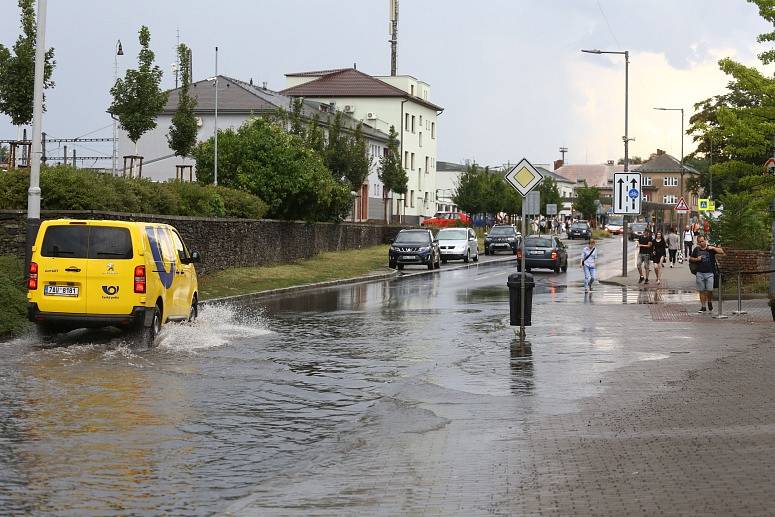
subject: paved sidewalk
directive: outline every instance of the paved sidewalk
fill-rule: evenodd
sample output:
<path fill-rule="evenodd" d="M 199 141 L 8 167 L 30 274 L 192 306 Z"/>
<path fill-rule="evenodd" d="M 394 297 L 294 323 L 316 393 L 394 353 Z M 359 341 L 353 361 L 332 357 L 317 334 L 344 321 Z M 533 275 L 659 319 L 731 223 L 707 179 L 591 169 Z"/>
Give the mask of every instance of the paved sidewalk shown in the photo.
<path fill-rule="evenodd" d="M 668 289 L 684 291 L 696 291 L 695 277 L 690 272 L 687 261 L 683 264 L 678 263 L 672 268 L 668 265 L 661 270 L 661 281 L 657 285 L 657 277 L 652 264 L 652 266 L 649 276 L 649 284 L 639 284 L 639 275 L 637 269 L 631 269 L 628 273 L 628 277 L 616 276 L 602 279 L 600 283 L 606 283 L 626 286 L 631 287 L 651 289 Z"/>

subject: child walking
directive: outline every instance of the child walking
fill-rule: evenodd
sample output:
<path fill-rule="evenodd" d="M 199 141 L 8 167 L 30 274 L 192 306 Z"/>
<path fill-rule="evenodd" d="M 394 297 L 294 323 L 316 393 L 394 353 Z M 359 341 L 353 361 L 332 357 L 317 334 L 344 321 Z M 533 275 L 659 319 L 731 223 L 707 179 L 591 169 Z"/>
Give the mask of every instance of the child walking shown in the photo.
<path fill-rule="evenodd" d="M 596 243 L 594 239 L 590 239 L 587 246 L 583 248 L 580 265 L 583 269 L 584 273 L 584 278 L 585 292 L 593 291 L 593 283 L 596 278 L 596 256 L 597 254 L 595 245 Z"/>

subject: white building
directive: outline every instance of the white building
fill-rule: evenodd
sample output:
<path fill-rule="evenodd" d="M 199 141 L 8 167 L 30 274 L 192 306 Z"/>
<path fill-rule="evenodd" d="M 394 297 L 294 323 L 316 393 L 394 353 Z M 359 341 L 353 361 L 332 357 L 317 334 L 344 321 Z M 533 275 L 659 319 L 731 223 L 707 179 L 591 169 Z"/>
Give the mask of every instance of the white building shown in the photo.
<path fill-rule="evenodd" d="M 196 164 L 193 159 L 176 157 L 168 145 L 167 136 L 178 102 L 179 89 L 169 91 L 168 101 L 163 110 L 157 118 L 157 127 L 143 135 L 138 142 L 137 151 L 124 130 L 119 130 L 118 141 L 119 173 L 123 170 L 123 156 L 136 154 L 144 157 L 141 176 L 157 181 L 164 181 L 176 178 L 176 165 L 191 165 L 195 176 Z M 269 89 L 224 76 L 218 76 L 218 126 L 220 130 L 239 127 L 250 118 L 256 116 L 275 115 L 280 108 L 290 111 L 293 99 Z M 355 205 L 355 220 L 384 219 L 384 202 L 381 197 L 382 190 L 377 177 L 380 157 L 384 154 L 387 147 L 388 134 L 376 129 L 368 120 L 363 123 L 363 131 L 371 158 L 371 173 L 360 190 Z M 215 120 L 215 77 L 191 83 L 190 93 L 198 101 L 194 111 L 199 123 L 198 141 L 205 140 L 213 136 Z M 335 115 L 335 108 L 330 105 L 306 99 L 303 105 L 302 118 L 309 122 L 315 114 L 325 135 Z M 346 127 L 353 129 L 359 122 L 346 112 L 343 121 Z"/>
<path fill-rule="evenodd" d="M 339 109 L 385 133 L 393 126 L 398 134 L 402 161 L 408 177 L 408 192 L 393 206 L 393 215 L 403 215 L 406 222 L 418 222 L 424 218 L 432 216 L 437 206 L 436 192 L 437 186 L 436 166 L 438 129 L 437 117 L 444 109 L 429 101 L 430 85 L 411 76 L 371 76 L 352 68 L 287 74 L 287 88 L 280 93 L 293 97 L 300 97 L 334 105 Z"/>

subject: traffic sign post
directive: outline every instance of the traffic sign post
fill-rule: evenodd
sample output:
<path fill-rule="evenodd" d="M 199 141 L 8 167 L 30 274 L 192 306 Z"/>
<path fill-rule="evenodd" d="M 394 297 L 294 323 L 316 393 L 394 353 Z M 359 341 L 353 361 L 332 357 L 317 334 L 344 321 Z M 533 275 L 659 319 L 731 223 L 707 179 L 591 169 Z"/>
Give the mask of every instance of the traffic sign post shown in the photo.
<path fill-rule="evenodd" d="M 558 211 L 558 209 L 557 204 L 546 204 L 546 214 L 549 215 L 557 215 Z"/>
<path fill-rule="evenodd" d="M 690 212 L 690 209 L 684 198 L 685 197 L 680 197 L 675 207 L 674 208 L 675 211 L 681 213 L 686 213 Z"/>
<path fill-rule="evenodd" d="M 700 198 L 698 201 L 698 211 L 702 212 L 709 211 L 715 211 L 715 203 L 712 199 Z"/>
<path fill-rule="evenodd" d="M 640 173 L 635 173 L 628 172 L 624 173 L 614 173 L 614 181 L 613 188 L 614 194 L 613 213 L 627 215 L 639 215 L 641 212 L 641 177 Z"/>
<path fill-rule="evenodd" d="M 521 300 L 520 335 L 520 340 L 524 340 L 526 334 L 524 322 L 525 316 L 525 286 L 526 282 L 525 253 L 526 222 L 527 198 L 529 193 L 543 180 L 543 175 L 526 159 L 524 158 L 505 175 L 505 180 L 516 190 L 522 195 L 522 208 L 521 231 L 522 236 L 520 244 L 521 254 L 520 262 L 521 280 L 520 294 Z M 537 203 L 540 213 L 540 194 Z"/>

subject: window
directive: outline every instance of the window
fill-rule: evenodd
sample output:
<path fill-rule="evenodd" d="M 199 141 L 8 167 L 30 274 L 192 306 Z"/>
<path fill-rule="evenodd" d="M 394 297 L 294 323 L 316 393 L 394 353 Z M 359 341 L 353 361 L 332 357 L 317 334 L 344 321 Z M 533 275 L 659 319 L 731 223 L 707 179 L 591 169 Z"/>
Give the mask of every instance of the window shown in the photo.
<path fill-rule="evenodd" d="M 407 130 L 408 132 L 410 125 L 410 116 L 407 112 L 405 115 L 405 130 Z"/>
<path fill-rule="evenodd" d="M 424 202 L 424 206 L 426 209 L 428 204 L 429 198 L 429 194 L 426 190 L 426 192 L 424 192 L 424 199 L 423 204 Z"/>
<path fill-rule="evenodd" d="M 430 160 L 428 156 L 426 156 L 425 159 L 425 171 L 427 175 L 429 168 L 429 162 Z"/>
<path fill-rule="evenodd" d="M 663 180 L 663 185 L 666 186 L 673 187 L 678 186 L 678 177 L 664 177 Z"/>
<path fill-rule="evenodd" d="M 414 96 L 415 92 L 415 87 L 414 85 L 410 85 L 410 92 L 411 96 Z"/>
<path fill-rule="evenodd" d="M 41 256 L 48 257 L 82 258 L 101 259 L 131 259 L 133 255 L 131 236 L 129 230 L 125 228 L 88 226 L 84 225 L 49 226 L 45 234 L 41 251 Z"/>
<path fill-rule="evenodd" d="M 423 124 L 423 119 L 422 115 L 419 115 L 419 125 L 421 129 Z"/>
<path fill-rule="evenodd" d="M 415 206 L 414 194 L 414 190 L 410 190 L 410 203 L 412 208 L 416 207 Z"/>
<path fill-rule="evenodd" d="M 421 132 L 419 132 L 419 147 L 422 147 L 423 145 L 423 133 Z"/>
<path fill-rule="evenodd" d="M 415 168 L 415 153 L 411 153 L 411 170 L 414 170 Z"/>
<path fill-rule="evenodd" d="M 652 178 L 648 176 L 643 176 L 642 179 L 642 186 L 652 186 Z"/>
<path fill-rule="evenodd" d="M 648 202 L 649 200 L 649 195 L 647 194 L 643 194 L 641 198 L 642 200 L 642 202 Z"/>
<path fill-rule="evenodd" d="M 409 200 L 406 194 L 404 194 L 404 207 L 408 207 Z"/>
<path fill-rule="evenodd" d="M 172 235 L 173 243 L 177 252 L 177 254 L 181 261 L 184 261 L 189 258 L 189 254 L 179 235 L 174 231 L 172 231 Z"/>
<path fill-rule="evenodd" d="M 677 197 L 674 195 L 667 195 L 663 196 L 663 203 L 668 204 L 676 204 L 677 202 Z"/>
<path fill-rule="evenodd" d="M 406 170 L 409 166 L 409 153 L 410 152 L 406 151 L 404 153 L 404 167 Z"/>
<path fill-rule="evenodd" d="M 415 117 L 413 114 L 411 117 L 411 132 L 414 133 L 415 133 Z"/>
<path fill-rule="evenodd" d="M 431 122 L 431 138 L 434 139 L 435 139 L 435 122 Z"/>

